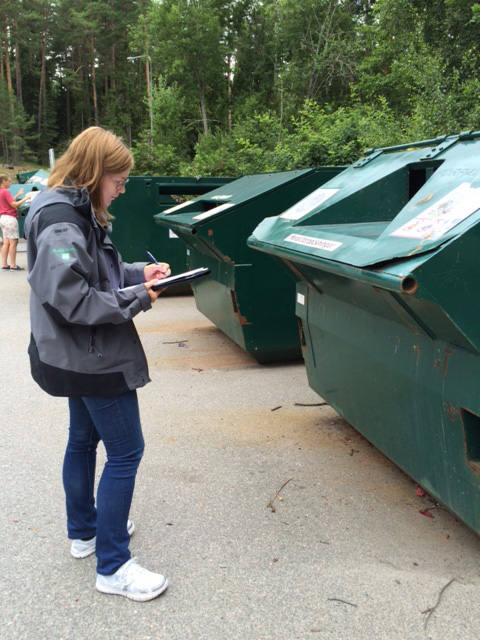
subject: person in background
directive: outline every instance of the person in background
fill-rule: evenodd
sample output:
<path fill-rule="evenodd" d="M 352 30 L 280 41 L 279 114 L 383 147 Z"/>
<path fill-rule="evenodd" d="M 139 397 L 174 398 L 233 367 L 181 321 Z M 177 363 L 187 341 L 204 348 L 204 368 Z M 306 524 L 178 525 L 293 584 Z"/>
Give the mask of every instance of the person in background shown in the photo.
<path fill-rule="evenodd" d="M 1 268 L 5 271 L 22 271 L 24 269 L 16 264 L 16 256 L 19 237 L 18 214 L 18 208 L 30 199 L 30 194 L 27 194 L 22 200 L 16 199 L 23 194 L 23 189 L 19 190 L 15 197 L 10 193 L 9 188 L 12 183 L 11 177 L 6 174 L 0 174 L 0 226 L 3 236 L 3 241 L 1 253 Z"/>
<path fill-rule="evenodd" d="M 25 224 L 30 288 L 31 339 L 29 349 L 32 376 L 42 389 L 51 395 L 69 398 L 69 436 L 63 466 L 63 483 L 66 497 L 67 529 L 73 558 L 84 558 L 94 553 L 97 557 L 96 589 L 104 593 L 121 595 L 136 601 L 148 601 L 160 595 L 168 586 L 167 578 L 142 567 L 129 551 L 129 539 L 135 528 L 129 516 L 137 470 L 144 451 L 144 445 L 136 390 L 150 381 L 146 358 L 132 319 L 139 313 L 149 311 L 159 294 L 151 288 L 170 273 L 168 264 L 124 263 L 109 237 L 111 219 L 108 208 L 112 201 L 124 193 L 133 161 L 130 151 L 116 135 L 100 127 L 90 127 L 77 136 L 54 166 L 45 189 L 33 200 Z M 105 447 L 107 458 L 94 499 L 96 448 L 101 439 Z"/>

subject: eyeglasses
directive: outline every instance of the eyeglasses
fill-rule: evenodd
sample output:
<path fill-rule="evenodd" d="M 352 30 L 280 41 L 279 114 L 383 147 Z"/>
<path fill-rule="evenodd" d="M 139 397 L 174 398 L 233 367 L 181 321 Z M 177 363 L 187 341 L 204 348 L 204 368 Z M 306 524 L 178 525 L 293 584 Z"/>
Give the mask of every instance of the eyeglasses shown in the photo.
<path fill-rule="evenodd" d="M 122 181 L 116 180 L 112 178 L 111 179 L 113 183 L 114 181 L 116 188 L 117 189 L 115 190 L 120 191 L 123 187 L 124 189 L 129 180 L 128 178 Z"/>

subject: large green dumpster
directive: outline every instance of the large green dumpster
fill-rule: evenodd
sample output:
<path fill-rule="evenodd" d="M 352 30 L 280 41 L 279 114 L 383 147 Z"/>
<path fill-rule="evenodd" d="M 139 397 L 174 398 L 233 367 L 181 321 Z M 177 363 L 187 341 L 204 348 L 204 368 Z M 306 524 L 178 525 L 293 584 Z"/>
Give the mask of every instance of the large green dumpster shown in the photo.
<path fill-rule="evenodd" d="M 36 185 L 40 188 L 44 188 L 47 184 L 48 179 L 51 172 L 41 169 L 36 171 L 32 175 L 28 175 L 27 179 L 25 180 L 25 184 L 32 184 Z M 19 174 L 19 176 L 26 175 L 24 174 Z"/>
<path fill-rule="evenodd" d="M 19 173 L 20 174 L 16 174 L 17 182 L 21 184 L 25 184 L 29 178 L 30 178 L 37 173 L 37 170 L 31 170 L 31 171 Z"/>
<path fill-rule="evenodd" d="M 296 310 L 299 319 L 309 383 L 326 401 L 438 500 L 476 531 L 480 533 L 480 276 L 480 132 L 469 133 L 385 149 L 374 150 L 325 185 L 323 200 L 278 218 L 264 219 L 249 240 L 249 245 L 282 260 L 297 277 Z"/>
<path fill-rule="evenodd" d="M 130 177 L 124 193 L 113 202 L 109 210 L 115 217 L 117 222 L 113 224 L 112 240 L 126 261 L 131 262 L 147 260 L 145 251 L 151 252 L 158 261 L 169 262 L 173 274 L 186 270 L 186 249 L 176 235 L 167 229 L 161 229 L 155 224 L 153 215 L 177 204 L 174 195 L 193 195 L 207 192 L 223 184 L 230 182 L 230 178 L 189 178 L 136 176 Z"/>
<path fill-rule="evenodd" d="M 203 266 L 210 268 L 211 276 L 192 283 L 197 308 L 234 341 L 261 363 L 302 358 L 294 309 L 294 281 L 287 271 L 267 257 L 250 250 L 245 243 L 254 227 L 268 214 L 280 213 L 343 169 L 339 167 L 326 167 L 284 172 L 245 176 L 190 202 L 173 208 L 155 216 L 157 222 L 172 231 L 186 242 L 189 248 L 188 265 L 191 269 Z"/>

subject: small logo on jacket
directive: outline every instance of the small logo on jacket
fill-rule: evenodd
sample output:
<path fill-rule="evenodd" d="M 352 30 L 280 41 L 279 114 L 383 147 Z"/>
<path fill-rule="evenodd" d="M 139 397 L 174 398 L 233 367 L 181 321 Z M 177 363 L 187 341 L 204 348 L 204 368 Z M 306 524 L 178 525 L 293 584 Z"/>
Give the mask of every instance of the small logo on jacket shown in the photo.
<path fill-rule="evenodd" d="M 67 248 L 51 249 L 51 253 L 54 254 L 60 254 L 61 259 L 64 261 L 68 261 L 68 260 L 73 258 L 72 254 L 75 250 L 72 246 L 71 248 Z"/>

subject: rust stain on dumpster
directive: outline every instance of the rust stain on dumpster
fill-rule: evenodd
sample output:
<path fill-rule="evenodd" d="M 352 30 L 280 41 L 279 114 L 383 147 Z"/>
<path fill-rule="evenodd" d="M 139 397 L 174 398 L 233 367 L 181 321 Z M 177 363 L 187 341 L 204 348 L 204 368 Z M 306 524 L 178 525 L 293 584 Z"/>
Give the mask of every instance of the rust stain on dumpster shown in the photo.
<path fill-rule="evenodd" d="M 252 323 L 247 321 L 247 319 L 243 316 L 242 316 L 238 313 L 234 314 L 238 317 L 239 321 L 242 326 L 248 326 L 252 325 Z"/>
<path fill-rule="evenodd" d="M 445 355 L 443 371 L 443 378 L 445 379 L 446 377 L 448 365 L 448 360 L 449 356 L 453 354 L 453 351 L 447 348 L 445 350 Z"/>
<path fill-rule="evenodd" d="M 234 314 L 238 319 L 241 326 L 249 326 L 253 324 L 247 320 L 246 317 L 241 315 L 239 309 L 236 296 L 235 291 L 231 290 L 230 292 L 233 306 Z"/>
<path fill-rule="evenodd" d="M 459 412 L 459 410 L 451 403 L 444 403 L 444 411 L 448 414 L 450 419 L 452 423 L 454 423 L 456 419 Z"/>

